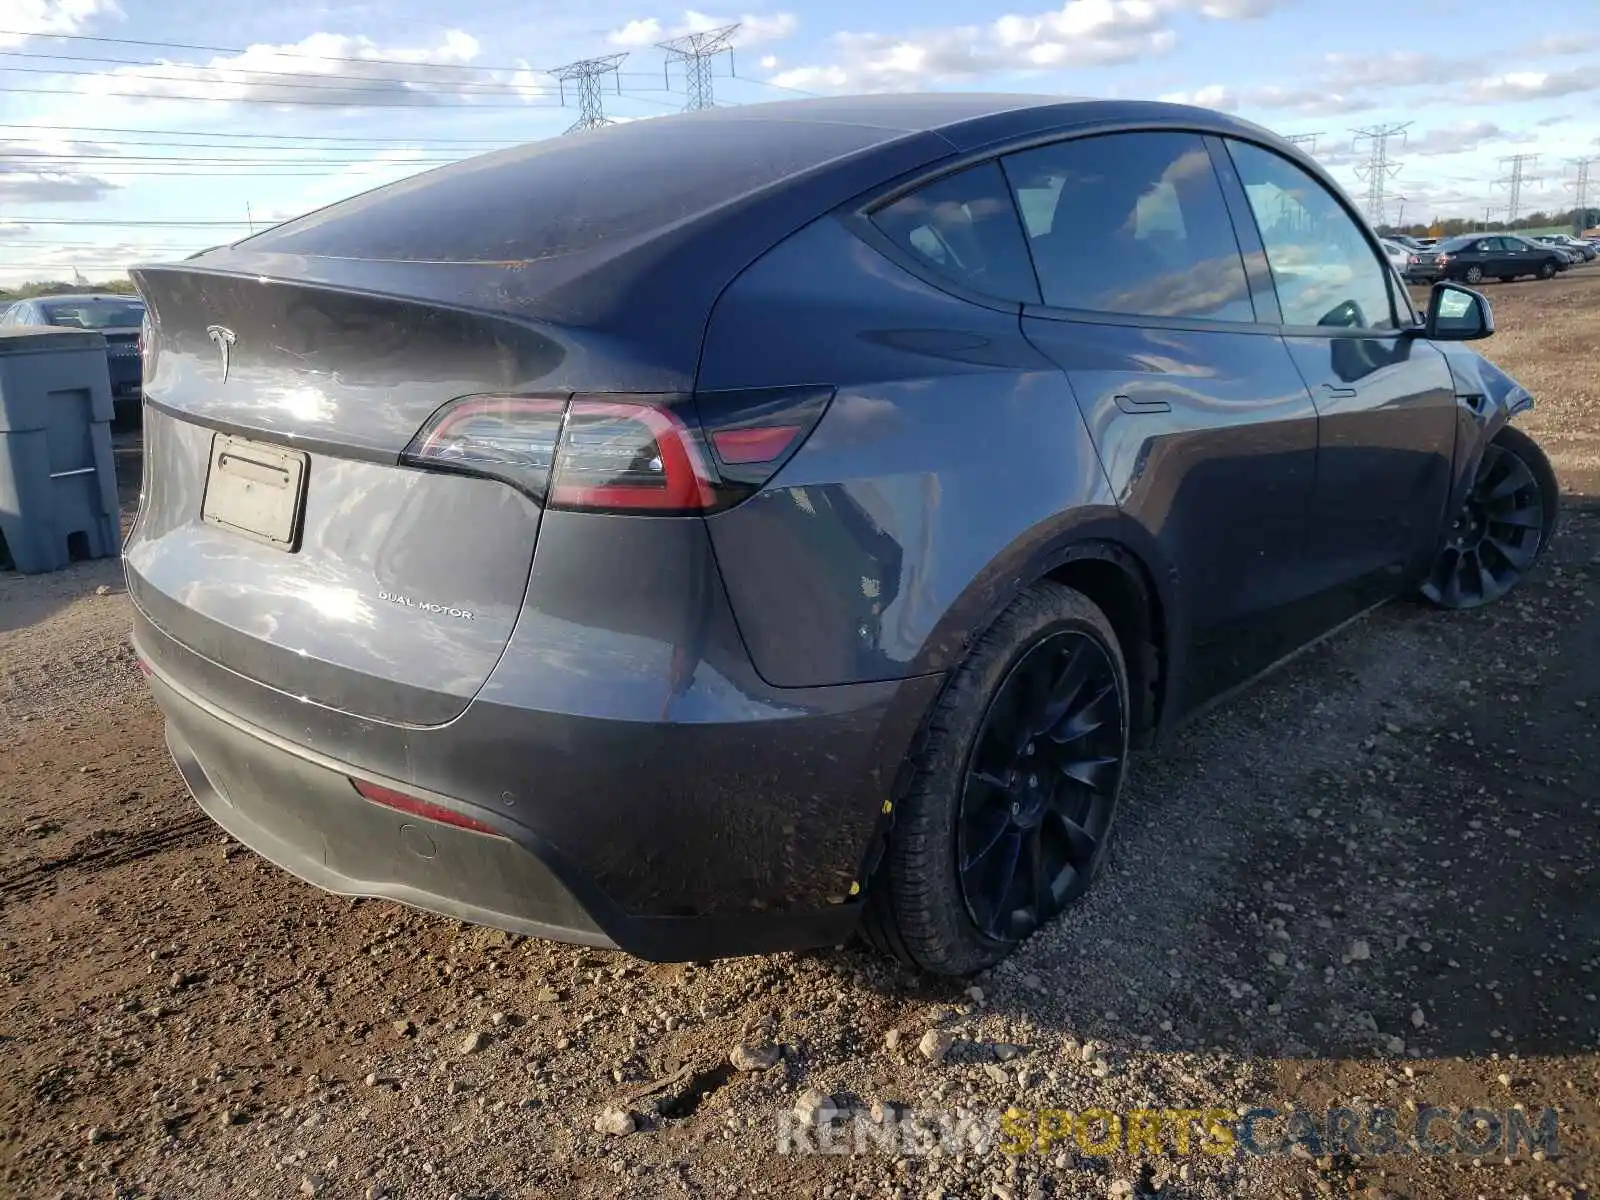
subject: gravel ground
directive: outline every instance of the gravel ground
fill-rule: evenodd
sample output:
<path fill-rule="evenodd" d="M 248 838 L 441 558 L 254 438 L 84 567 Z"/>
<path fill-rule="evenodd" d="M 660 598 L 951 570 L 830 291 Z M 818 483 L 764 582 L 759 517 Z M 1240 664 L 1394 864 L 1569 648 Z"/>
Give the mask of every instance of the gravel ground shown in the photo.
<path fill-rule="evenodd" d="M 1523 423 L 1555 453 L 1570 509 L 1538 575 L 1503 605 L 1463 615 L 1395 603 L 1328 641 L 1135 763 L 1111 868 L 1090 897 L 972 989 L 902 974 L 861 949 L 669 966 L 480 930 L 388 904 L 328 898 L 256 859 L 199 817 L 163 752 L 159 721 L 124 643 L 128 607 L 115 563 L 90 563 L 44 579 L 0 576 L 0 1068 L 0 1195 L 24 1197 L 703 1197 L 763 1193 L 776 1197 L 1439 1197 L 1588 1197 L 1600 1190 L 1600 882 L 1595 869 L 1600 808 L 1600 507 L 1600 396 L 1600 268 L 1553 281 L 1492 287 L 1501 333 L 1486 347 L 1535 391 L 1541 408 Z M 1162 1134 L 1163 1153 L 1107 1153 L 1070 1137 L 1017 1156 L 983 1143 L 984 1114 L 1004 1110 L 1249 1109 L 1393 1108 L 1403 1138 L 1423 1107 L 1557 1110 L 1560 1155 L 1360 1155 L 1304 1142 L 1293 1155 L 1211 1154 Z M 818 1140 L 808 1126 L 833 1110 L 904 1138 L 903 1109 L 948 1122 L 929 1153 L 788 1154 Z"/>

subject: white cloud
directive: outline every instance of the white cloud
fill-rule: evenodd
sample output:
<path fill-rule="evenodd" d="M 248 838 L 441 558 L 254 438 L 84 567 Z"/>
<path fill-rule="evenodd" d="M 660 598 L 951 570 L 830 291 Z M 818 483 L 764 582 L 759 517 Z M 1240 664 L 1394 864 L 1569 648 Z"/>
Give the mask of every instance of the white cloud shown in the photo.
<path fill-rule="evenodd" d="M 126 66 L 88 78 L 82 92 L 134 93 L 152 98 L 305 103 L 334 106 L 375 107 L 397 104 L 470 104 L 476 101 L 532 100 L 550 95 L 554 89 L 544 74 L 525 65 L 516 72 L 465 70 L 478 56 L 481 44 L 468 33 L 451 29 L 434 47 L 382 47 L 366 37 L 317 32 L 291 45 L 253 45 L 240 54 L 216 56 L 204 65 L 164 61 L 146 66 Z"/>
<path fill-rule="evenodd" d="M 115 0 L 7 0 L 0 22 L 8 32 L 0 33 L 0 48 L 19 45 L 29 36 L 75 34 L 84 31 L 96 17 L 122 17 L 122 11 Z"/>
<path fill-rule="evenodd" d="M 1173 103 L 1186 104 L 1232 112 L 1242 109 L 1254 109 L 1286 112 L 1303 116 L 1327 116 L 1359 112 L 1374 107 L 1372 100 L 1319 88 L 1289 88 L 1278 86 L 1256 86 L 1237 89 L 1215 84 L 1190 91 L 1163 94 L 1160 99 Z"/>
<path fill-rule="evenodd" d="M 694 33 L 702 33 L 734 24 L 739 26 L 731 43 L 736 48 L 785 39 L 793 35 L 799 27 L 798 17 L 788 12 L 727 18 L 717 17 L 693 10 L 685 10 L 680 22 L 670 28 L 654 17 L 635 19 L 609 34 L 606 40 L 617 48 L 632 49 L 651 47 L 664 40 Z"/>
<path fill-rule="evenodd" d="M 1157 98 L 1163 102 L 1196 106 L 1226 112 L 1235 112 L 1239 108 L 1240 100 L 1236 91 L 1224 85 L 1209 85 L 1190 91 L 1179 91 L 1162 94 Z"/>
<path fill-rule="evenodd" d="M 1600 73 L 1587 68 L 1574 68 L 1561 71 L 1521 71 L 1471 81 L 1463 85 L 1452 98 L 1460 102 L 1477 103 L 1502 103 L 1550 98 L 1600 90 Z"/>
<path fill-rule="evenodd" d="M 877 91 L 911 90 L 931 85 L 965 83 L 992 73 L 1125 63 L 1165 54 L 1177 41 L 1165 19 L 1173 0 L 1068 0 L 1058 9 L 1030 15 L 1007 14 L 985 25 L 945 27 L 912 34 L 840 33 L 832 39 L 837 61 L 827 65 L 793 68 L 774 76 L 771 82 L 785 87 Z"/>
<path fill-rule="evenodd" d="M 1239 20 L 1256 19 L 1266 15 L 1278 6 L 1279 0 L 1207 0 L 1197 5 L 1199 13 L 1210 18 L 1220 20 Z"/>
<path fill-rule="evenodd" d="M 93 142 L 75 142 L 56 136 L 47 135 L 37 139 L 0 141 L 0 203 L 71 202 L 91 202 L 104 199 L 117 188 L 116 184 L 96 174 L 85 165 L 70 160 L 88 157 L 112 157 L 116 150 Z"/>
<path fill-rule="evenodd" d="M 1473 151 L 1488 143 L 1512 140 L 1512 136 L 1493 122 L 1478 121 L 1433 128 L 1409 140 L 1404 147 L 1404 153 L 1421 156 L 1437 156 Z"/>

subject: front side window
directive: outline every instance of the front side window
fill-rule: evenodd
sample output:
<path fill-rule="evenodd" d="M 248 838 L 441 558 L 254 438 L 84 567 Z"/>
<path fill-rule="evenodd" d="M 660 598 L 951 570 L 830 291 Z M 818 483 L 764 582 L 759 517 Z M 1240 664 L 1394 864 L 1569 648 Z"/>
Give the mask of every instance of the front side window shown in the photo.
<path fill-rule="evenodd" d="M 1014 302 L 1037 301 L 1037 289 L 1013 203 L 997 163 L 986 162 L 934 181 L 874 212 L 871 219 L 881 232 L 935 274 L 977 292 Z"/>
<path fill-rule="evenodd" d="M 1194 318 L 1249 322 L 1255 319 L 1242 259 L 1210 157 L 1199 134 L 1152 132 L 1094 136 L 1054 144 L 1009 155 L 1002 161 L 1025 226 L 1043 300 L 1051 306 L 1156 317 Z"/>
<path fill-rule="evenodd" d="M 1353 217 L 1323 184 L 1279 155 L 1244 142 L 1232 142 L 1230 150 L 1262 238 L 1282 310 L 1284 325 L 1392 329 L 1395 324 L 1387 282 L 1387 271 Z"/>

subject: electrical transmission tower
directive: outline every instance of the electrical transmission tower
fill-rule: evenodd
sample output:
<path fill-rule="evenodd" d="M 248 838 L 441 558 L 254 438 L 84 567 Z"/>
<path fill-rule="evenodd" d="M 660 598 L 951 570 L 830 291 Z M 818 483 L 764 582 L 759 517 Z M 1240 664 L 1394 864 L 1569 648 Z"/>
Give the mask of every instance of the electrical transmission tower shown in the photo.
<path fill-rule="evenodd" d="M 1352 145 L 1353 150 L 1359 152 L 1363 142 L 1369 143 L 1369 161 L 1355 169 L 1356 176 L 1368 184 L 1367 204 L 1366 209 L 1369 221 L 1376 225 L 1383 224 L 1385 212 L 1385 194 L 1387 181 L 1398 174 L 1404 164 L 1390 160 L 1388 148 L 1390 139 L 1398 137 L 1404 142 L 1410 122 L 1353 129 L 1356 136 Z"/>
<path fill-rule="evenodd" d="M 712 60 L 726 51 L 732 64 L 732 38 L 740 26 L 736 23 L 712 30 L 680 36 L 656 44 L 667 56 L 663 71 L 670 88 L 670 70 L 673 63 L 680 63 L 684 67 L 688 100 L 684 110 L 693 111 L 714 107 Z"/>
<path fill-rule="evenodd" d="M 565 133 L 569 134 L 600 127 L 611 123 L 604 113 L 602 82 L 606 76 L 614 76 L 620 96 L 620 77 L 616 72 L 628 54 L 624 52 L 605 56 L 580 60 L 554 68 L 547 72 L 560 81 L 560 95 L 562 106 L 566 103 L 565 84 L 572 81 L 576 84 L 579 118 Z"/>
<path fill-rule="evenodd" d="M 1588 198 L 1591 179 L 1590 167 L 1600 162 L 1600 156 L 1571 160 L 1575 171 L 1575 178 L 1567 185 L 1573 188 L 1575 193 L 1576 225 L 1574 233 L 1581 233 L 1584 228 L 1588 227 Z"/>
<path fill-rule="evenodd" d="M 1538 182 L 1537 178 L 1528 176 L 1525 170 L 1537 161 L 1538 155 L 1527 153 L 1504 157 L 1499 160 L 1502 165 L 1509 164 L 1509 174 L 1496 181 L 1496 185 L 1506 187 L 1508 192 L 1506 207 L 1506 222 L 1508 227 L 1514 223 L 1518 216 L 1522 189 L 1525 184 Z"/>
<path fill-rule="evenodd" d="M 1494 214 L 1502 210 L 1495 205 L 1485 205 L 1483 212 L 1482 228 L 1485 232 L 1493 222 Z"/>
<path fill-rule="evenodd" d="M 1405 207 L 1409 200 L 1409 197 L 1402 195 L 1397 195 L 1392 198 L 1397 204 L 1396 218 L 1394 224 L 1396 228 L 1400 228 L 1404 226 L 1404 221 Z"/>
<path fill-rule="evenodd" d="M 1317 141 L 1322 135 L 1322 131 L 1313 132 L 1290 135 L 1286 139 L 1292 144 L 1305 146 L 1309 154 L 1315 154 Z"/>

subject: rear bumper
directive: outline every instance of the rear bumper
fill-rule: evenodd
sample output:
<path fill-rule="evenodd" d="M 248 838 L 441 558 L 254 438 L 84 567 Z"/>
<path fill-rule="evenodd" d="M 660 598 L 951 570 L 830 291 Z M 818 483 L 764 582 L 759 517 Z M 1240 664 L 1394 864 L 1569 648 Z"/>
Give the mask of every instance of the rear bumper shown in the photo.
<path fill-rule="evenodd" d="M 834 711 L 712 726 L 521 712 L 479 703 L 449 727 L 405 728 L 358 721 L 251 683 L 184 648 L 138 612 L 133 640 L 167 723 L 168 748 L 202 810 L 240 842 L 301 879 L 335 894 L 390 899 L 457 919 L 565 942 L 614 947 L 654 961 L 678 961 L 834 945 L 848 939 L 860 917 L 850 885 L 865 873 L 882 829 L 881 798 L 938 681 L 930 678 L 831 690 Z M 456 811 L 496 830 L 494 836 L 411 815 L 367 800 L 356 792 L 351 778 L 360 778 Z"/>
<path fill-rule="evenodd" d="M 362 798 L 340 765 L 300 754 L 258 730 L 248 730 L 180 692 L 168 681 L 152 675 L 152 690 L 167 720 L 167 743 L 176 765 L 200 807 L 229 834 L 276 865 L 319 888 L 336 894 L 390 899 L 466 921 L 564 941 L 603 946 L 614 945 L 543 861 L 548 849 L 510 836 L 495 836 L 397 812 Z"/>

